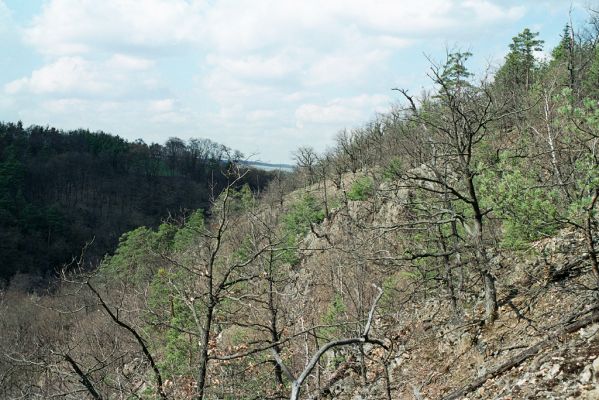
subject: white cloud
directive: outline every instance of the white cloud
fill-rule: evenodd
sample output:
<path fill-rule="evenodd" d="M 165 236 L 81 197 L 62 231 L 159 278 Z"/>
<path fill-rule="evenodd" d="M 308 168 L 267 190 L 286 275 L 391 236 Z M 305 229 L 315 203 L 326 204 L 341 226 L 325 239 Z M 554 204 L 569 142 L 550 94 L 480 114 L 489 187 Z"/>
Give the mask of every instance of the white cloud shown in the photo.
<path fill-rule="evenodd" d="M 369 71 L 376 65 L 381 64 L 389 57 L 389 53 L 385 51 L 374 50 L 363 54 L 351 52 L 331 55 L 326 55 L 319 59 L 308 69 L 305 83 L 309 85 L 338 84 L 339 83 L 350 82 L 365 78 L 369 75 Z"/>
<path fill-rule="evenodd" d="M 109 86 L 101 77 L 98 70 L 89 62 L 79 57 L 64 57 L 37 70 L 33 71 L 30 77 L 22 78 L 9 83 L 5 87 L 6 93 L 13 94 L 27 91 L 35 94 L 48 93 L 86 92 L 99 94 L 109 89 Z"/>
<path fill-rule="evenodd" d="M 153 49 L 194 41 L 195 37 L 199 4 L 178 0 L 104 0 L 100 2 L 93 0 L 53 0 L 45 3 L 41 14 L 34 18 L 25 35 L 26 40 L 44 54 L 57 55 L 66 55 L 81 54 L 99 50 L 112 51 L 116 48 Z"/>
<path fill-rule="evenodd" d="M 472 10 L 476 16 L 478 22 L 493 22 L 499 19 L 511 20 L 515 20 L 520 18 L 524 15 L 525 9 L 523 6 L 514 6 L 507 8 L 503 8 L 500 6 L 489 1 L 483 0 L 467 0 L 463 2 L 463 8 Z"/>
<path fill-rule="evenodd" d="M 119 55 L 115 55 L 105 62 L 93 62 L 78 56 L 72 57 L 62 57 L 32 72 L 30 76 L 21 78 L 8 83 L 4 87 L 6 94 L 32 93 L 37 94 L 60 94 L 95 95 L 100 97 L 124 95 L 137 86 L 149 88 L 153 83 L 152 78 L 139 73 L 150 68 L 152 63 L 143 59 Z"/>
<path fill-rule="evenodd" d="M 415 35 L 433 35 L 443 33 L 453 29 L 463 29 L 465 22 L 470 28 L 485 23 L 499 23 L 520 18 L 523 13 L 522 7 L 514 6 L 498 5 L 486 0 L 468 0 L 464 1 L 436 0 L 407 1 L 399 3 L 392 0 L 384 0 L 373 3 L 370 7 L 362 0 L 354 0 L 349 2 L 349 10 L 354 17 L 364 21 L 372 29 L 399 34 L 400 33 Z"/>
<path fill-rule="evenodd" d="M 385 110 L 390 102 L 389 88 L 400 82 L 417 85 L 400 67 L 419 65 L 413 58 L 422 55 L 408 52 L 411 47 L 451 40 L 459 32 L 461 40 L 478 39 L 482 32 L 518 20 L 526 10 L 515 0 L 376 0 L 101 0 L 46 0 L 39 13 L 22 29 L 24 41 L 40 55 L 44 65 L 34 70 L 11 75 L 10 81 L 4 84 L 4 94 L 18 104 L 12 108 L 36 113 L 51 122 L 53 113 L 61 116 L 64 123 L 76 109 L 78 123 L 84 121 L 93 128 L 106 129 L 108 120 L 121 132 L 128 128 L 135 139 L 143 132 L 163 133 L 165 126 L 198 135 L 200 126 L 217 136 L 211 138 L 230 145 L 262 146 L 274 155 L 289 153 L 281 148 L 298 146 L 305 139 L 324 146 L 329 132 L 364 122 L 375 112 Z M 0 26 L 7 10 L 0 0 Z"/>
<path fill-rule="evenodd" d="M 241 79 L 258 80 L 275 80 L 287 77 L 291 74 L 297 72 L 302 65 L 295 62 L 301 58 L 301 54 L 290 54 L 284 50 L 273 56 L 267 56 L 254 54 L 241 57 L 230 57 L 212 54 L 207 57 L 207 64 L 215 70 L 224 71 Z"/>
<path fill-rule="evenodd" d="M 167 99 L 163 99 L 152 101 L 149 104 L 149 111 L 156 113 L 162 113 L 171 112 L 174 108 L 175 103 L 174 99 L 169 98 Z"/>
<path fill-rule="evenodd" d="M 186 51 L 207 54 L 203 67 L 207 71 L 202 79 L 209 94 L 217 100 L 255 97 L 256 93 L 270 93 L 264 86 L 278 84 L 277 80 L 314 85 L 353 83 L 367 79 L 373 72 L 373 67 L 385 64 L 393 52 L 414 43 L 418 37 L 445 36 L 450 29 L 462 29 L 465 20 L 472 25 L 488 25 L 518 18 L 523 12 L 521 7 L 483 0 L 450 1 L 446 0 L 427 0 L 415 1 L 381 0 L 374 2 L 367 0 L 310 0 L 296 1 L 262 0 L 249 1 L 221 0 L 210 2 L 200 0 L 49 0 L 25 30 L 25 39 L 40 52 L 59 58 L 105 53 L 113 58 L 106 64 L 117 70 L 149 68 L 156 61 L 132 55 L 152 53 L 155 58 L 180 46 L 188 46 Z M 26 85 L 25 81 L 9 83 L 10 91 Z M 33 76 L 28 84 L 34 85 Z"/>
<path fill-rule="evenodd" d="M 267 110 L 255 110 L 247 113 L 246 118 L 249 121 L 254 122 L 258 122 L 266 120 L 274 120 L 277 114 L 276 112 L 270 109 L 265 109 Z"/>
<path fill-rule="evenodd" d="M 245 103 L 254 104 L 265 99 L 272 98 L 281 90 L 277 89 L 277 85 L 270 85 L 266 83 L 253 81 L 238 76 L 222 69 L 214 69 L 202 80 L 202 84 L 206 90 L 212 101 L 218 105 L 225 106 L 239 105 Z"/>
<path fill-rule="evenodd" d="M 451 1 L 447 0 L 429 0 L 413 1 L 381 0 L 374 2 L 367 0 L 328 0 L 278 1 L 266 0 L 249 3 L 229 0 L 223 0 L 214 3 L 202 17 L 204 29 L 199 32 L 215 51 L 227 54 L 249 53 L 286 43 L 299 47 L 334 48 L 355 45 L 349 32 L 358 31 L 362 39 L 381 37 L 391 46 L 405 45 L 410 39 L 421 37 L 445 37 L 451 31 L 461 30 L 466 20 L 470 28 L 487 28 L 491 25 L 512 21 L 521 17 L 525 9 L 519 6 L 509 6 L 484 0 Z"/>
<path fill-rule="evenodd" d="M 443 0 L 423 0 L 419 2 L 390 0 L 371 1 L 361 0 L 331 0 L 324 2 L 315 0 L 291 1 L 255 1 L 248 3 L 230 0 L 222 0 L 216 2 L 202 14 L 203 28 L 199 33 L 209 53 L 202 82 L 206 92 L 220 107 L 220 115 L 230 118 L 249 110 L 269 104 L 280 109 L 281 102 L 296 101 L 297 93 L 316 92 L 321 94 L 339 87 L 359 87 L 362 91 L 374 79 L 378 78 L 396 52 L 417 42 L 419 38 L 440 36 L 444 37 L 452 30 L 462 30 L 465 21 L 485 27 L 519 18 L 522 11 L 518 6 L 501 6 L 486 0 L 469 0 L 462 2 Z"/>
<path fill-rule="evenodd" d="M 4 34 L 3 33 L 12 29 L 13 25 L 11 13 L 9 9 L 6 5 L 2 0 L 0 0 L 0 34 Z"/>
<path fill-rule="evenodd" d="M 423 0 L 416 2 L 409 0 L 381 0 L 374 2 L 367 0 L 310 0 L 296 1 L 262 0 L 246 1 L 224 0 L 209 2 L 197 0 L 104 0 L 100 2 L 93 0 L 52 0 L 45 4 L 42 11 L 26 30 L 26 39 L 42 53 L 56 55 L 71 55 L 100 50 L 112 51 L 117 48 L 156 49 L 188 44 L 200 45 L 228 54 L 246 53 L 286 43 L 291 46 L 327 47 L 326 42 L 336 47 L 349 30 L 356 29 L 364 35 L 381 36 L 392 42 L 417 37 L 446 33 L 448 29 L 461 29 L 467 20 L 470 26 L 504 22 L 520 18 L 525 10 L 520 6 L 507 6 L 497 1 L 481 0 L 450 1 L 446 0 Z"/>
<path fill-rule="evenodd" d="M 92 102 L 76 98 L 60 98 L 46 101 L 42 103 L 43 109 L 52 113 L 59 114 L 73 112 L 80 112 L 85 110 L 89 108 Z"/>
<path fill-rule="evenodd" d="M 149 59 L 122 54 L 114 54 L 107 62 L 107 66 L 108 66 L 114 69 L 119 69 L 136 71 L 140 71 L 147 70 L 154 66 L 155 62 Z"/>
<path fill-rule="evenodd" d="M 318 93 L 313 91 L 314 92 L 302 91 L 296 91 L 294 92 L 285 94 L 281 99 L 285 102 L 297 102 L 304 101 L 309 98 L 312 97 L 317 97 Z"/>
<path fill-rule="evenodd" d="M 339 124 L 347 126 L 364 121 L 375 112 L 382 112 L 389 108 L 390 98 L 384 95 L 374 95 L 362 94 L 362 95 L 346 98 L 341 98 L 330 101 L 323 105 L 315 104 L 304 104 L 297 108 L 295 114 L 297 127 L 302 128 L 308 124 Z"/>

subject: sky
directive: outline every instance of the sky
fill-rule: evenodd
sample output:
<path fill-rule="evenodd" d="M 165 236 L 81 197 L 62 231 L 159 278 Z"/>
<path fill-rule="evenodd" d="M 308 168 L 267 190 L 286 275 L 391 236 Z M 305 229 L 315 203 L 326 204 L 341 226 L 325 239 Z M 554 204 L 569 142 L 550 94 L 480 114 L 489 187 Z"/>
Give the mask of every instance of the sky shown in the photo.
<path fill-rule="evenodd" d="M 253 160 L 275 163 L 292 161 L 294 149 L 310 145 L 320 152 L 334 145 L 334 137 L 340 130 L 358 128 L 401 101 L 392 88 L 401 87 L 415 94 L 430 86 L 426 73 L 430 61 L 441 62 L 448 49 L 473 52 L 469 68 L 479 75 L 501 64 L 513 36 L 527 27 L 540 33 L 548 53 L 558 42 L 572 5 L 574 25 L 582 28 L 588 4 L 556 0 L 184 0 L 0 0 L 0 121 L 53 126 L 62 129 L 102 130 L 132 140 L 163 143 L 172 135 L 184 139 L 204 137 L 238 150 Z"/>

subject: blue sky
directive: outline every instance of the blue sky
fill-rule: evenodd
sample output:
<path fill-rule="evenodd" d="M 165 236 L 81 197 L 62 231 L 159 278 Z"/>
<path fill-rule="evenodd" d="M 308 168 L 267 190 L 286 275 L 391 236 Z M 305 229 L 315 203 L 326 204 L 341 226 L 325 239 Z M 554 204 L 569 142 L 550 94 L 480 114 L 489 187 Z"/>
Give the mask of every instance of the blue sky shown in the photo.
<path fill-rule="evenodd" d="M 426 55 L 441 61 L 448 47 L 474 52 L 470 68 L 479 74 L 501 63 L 512 37 L 527 27 L 539 32 L 548 52 L 559 40 L 559 36 L 567 20 L 571 3 L 565 0 L 514 1 L 510 0 L 247 0 L 0 0 L 0 120 L 53 126 L 64 129 L 86 128 L 114 133 L 131 140 L 141 138 L 148 142 L 163 142 L 171 136 L 183 138 L 207 137 L 266 162 L 291 162 L 293 150 L 307 144 L 321 151 L 332 145 L 334 136 L 343 128 L 355 128 L 388 109 L 400 99 L 390 88 L 401 87 L 417 93 L 428 86 Z M 583 27 L 586 3 L 572 3 L 576 27 Z"/>

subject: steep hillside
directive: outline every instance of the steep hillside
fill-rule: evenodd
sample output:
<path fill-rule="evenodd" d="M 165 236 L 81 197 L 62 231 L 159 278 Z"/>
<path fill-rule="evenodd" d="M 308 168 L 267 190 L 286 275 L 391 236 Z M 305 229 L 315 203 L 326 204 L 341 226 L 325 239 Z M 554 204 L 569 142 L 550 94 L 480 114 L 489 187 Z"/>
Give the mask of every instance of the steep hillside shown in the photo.
<path fill-rule="evenodd" d="M 492 80 L 476 80 L 466 67 L 469 52 L 449 52 L 444 63 L 432 64 L 429 73 L 435 91 L 418 97 L 399 89 L 403 104 L 358 129 L 340 132 L 331 151 L 319 155 L 310 146 L 298 149 L 294 174 L 275 175 L 258 197 L 246 184 L 250 173 L 233 165 L 226 170 L 222 190 L 211 199 L 209 212 L 199 210 L 155 227 L 139 227 L 121 236 L 117 250 L 92 270 L 66 271 L 50 295 L 27 293 L 14 286 L 0 294 L 0 398 L 126 399 L 479 399 L 596 398 L 599 340 L 599 104 L 596 91 L 599 66 L 599 29 L 574 41 L 566 34 L 548 61 L 535 60 L 534 53 L 543 43 L 527 28 L 513 38 L 506 61 Z"/>
<path fill-rule="evenodd" d="M 408 193 L 400 189 L 392 190 L 387 182 L 376 195 L 363 201 L 348 202 L 347 207 L 334 209 L 330 218 L 318 225 L 305 241 L 307 249 L 326 248 L 328 252 L 310 251 L 301 265 L 310 274 L 320 275 L 313 281 L 325 283 L 328 272 L 337 268 L 341 259 L 346 270 L 337 279 L 348 279 L 360 262 L 366 278 L 365 287 L 371 281 L 382 283 L 388 293 L 393 293 L 394 300 L 380 305 L 372 334 L 388 341 L 389 351 L 370 346 L 365 347 L 366 365 L 365 375 L 350 349 L 344 353 L 353 362 L 345 362 L 327 370 L 319 398 L 354 399 L 404 398 L 426 399 L 476 399 L 599 398 L 599 307 L 588 255 L 585 251 L 584 237 L 570 230 L 562 230 L 554 237 L 533 242 L 523 251 L 498 250 L 491 255 L 492 269 L 498 283 L 499 317 L 492 326 L 484 326 L 484 296 L 475 290 L 465 293 L 459 300 L 461 311 L 458 316 L 451 312 L 446 296 L 439 296 L 418 278 L 399 272 L 376 276 L 377 267 L 366 262 L 369 254 L 389 254 L 387 244 L 378 249 L 376 243 L 388 243 L 392 224 L 401 222 Z M 338 249 L 340 255 L 331 258 L 330 249 Z M 350 262 L 352 251 L 363 255 Z M 323 297 L 322 293 L 315 288 L 312 297 Z M 322 193 L 321 189 L 314 187 L 312 193 Z M 333 196 L 338 195 L 331 186 L 329 190 Z M 364 244 L 358 249 L 355 242 Z M 379 231 L 372 236 L 373 228 Z"/>

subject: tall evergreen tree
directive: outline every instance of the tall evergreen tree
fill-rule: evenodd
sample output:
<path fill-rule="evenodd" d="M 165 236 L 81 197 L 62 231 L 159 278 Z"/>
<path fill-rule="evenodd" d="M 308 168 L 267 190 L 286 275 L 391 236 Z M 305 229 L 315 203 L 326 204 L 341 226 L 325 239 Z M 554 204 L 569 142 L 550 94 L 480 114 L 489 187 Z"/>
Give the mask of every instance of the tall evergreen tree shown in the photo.
<path fill-rule="evenodd" d="M 543 48 L 544 41 L 537 38 L 540 33 L 531 31 L 526 27 L 522 32 L 512 38 L 512 43 L 509 45 L 510 51 L 505 59 L 505 63 L 497 73 L 496 77 L 498 82 L 500 82 L 508 88 L 515 91 L 524 90 L 529 90 L 534 82 L 535 74 L 538 68 L 534 53 L 536 51 L 541 51 Z"/>

